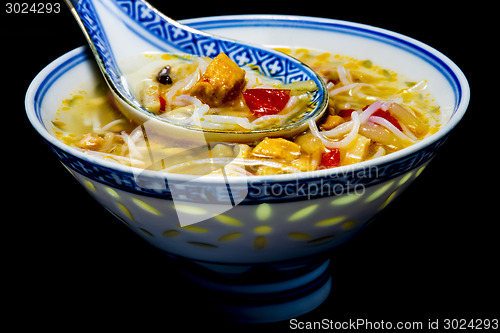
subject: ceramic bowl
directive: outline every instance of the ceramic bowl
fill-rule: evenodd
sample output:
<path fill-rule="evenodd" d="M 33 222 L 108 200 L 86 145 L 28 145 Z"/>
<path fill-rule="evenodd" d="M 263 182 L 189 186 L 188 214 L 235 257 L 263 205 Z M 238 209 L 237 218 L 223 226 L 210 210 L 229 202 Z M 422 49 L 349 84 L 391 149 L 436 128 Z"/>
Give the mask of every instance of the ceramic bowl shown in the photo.
<path fill-rule="evenodd" d="M 98 202 L 141 237 L 177 260 L 189 278 L 218 294 L 218 306 L 240 320 L 269 321 L 290 318 L 312 310 L 328 296 L 330 284 L 327 252 L 349 239 L 387 207 L 424 169 L 465 113 L 469 98 L 469 89 L 466 79 L 458 67 L 444 55 L 426 45 L 403 35 L 370 26 L 335 20 L 292 16 L 243 15 L 191 19 L 183 22 L 194 28 L 229 37 L 271 46 L 306 47 L 370 60 L 416 81 L 427 79 L 429 91 L 435 98 L 448 121 L 437 133 L 410 147 L 380 158 L 345 167 L 295 174 L 241 178 L 202 176 L 169 175 L 123 166 L 85 154 L 67 146 L 53 136 L 51 122 L 62 101 L 77 89 L 93 89 L 99 76 L 96 66 L 85 47 L 78 48 L 53 61 L 34 79 L 26 95 L 27 114 L 32 124 L 67 169 Z M 175 32 L 164 30 L 153 19 L 141 23 L 148 28 L 155 29 L 166 38 L 175 38 Z"/>

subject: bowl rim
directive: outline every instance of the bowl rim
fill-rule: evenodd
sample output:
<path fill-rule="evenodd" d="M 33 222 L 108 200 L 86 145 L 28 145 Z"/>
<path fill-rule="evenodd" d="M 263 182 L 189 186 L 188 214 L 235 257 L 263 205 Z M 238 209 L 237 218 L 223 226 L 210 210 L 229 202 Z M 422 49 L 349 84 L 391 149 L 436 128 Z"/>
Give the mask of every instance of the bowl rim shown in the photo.
<path fill-rule="evenodd" d="M 360 171 L 382 165 L 389 164 L 394 161 L 411 155 L 433 144 L 447 136 L 463 117 L 467 109 L 470 98 L 470 89 L 466 77 L 457 65 L 445 55 L 430 46 L 410 37 L 388 30 L 364 24 L 347 21 L 306 16 L 259 14 L 213 16 L 187 19 L 180 22 L 197 28 L 207 26 L 219 27 L 270 26 L 290 25 L 292 27 L 306 27 L 319 29 L 323 26 L 330 26 L 366 36 L 372 34 L 377 38 L 384 38 L 402 46 L 423 52 L 439 62 L 446 69 L 448 74 L 453 76 L 459 93 L 458 102 L 453 111 L 451 118 L 435 133 L 421 141 L 403 149 L 375 159 L 335 168 L 286 174 L 260 176 L 238 177 L 231 179 L 231 183 L 260 183 L 295 181 L 310 179 L 330 178 Z M 61 74 L 55 75 L 63 68 L 73 68 L 82 62 L 90 60 L 90 56 L 86 52 L 88 46 L 81 46 L 62 55 L 50 63 L 38 73 L 29 86 L 25 98 L 25 106 L 27 115 L 32 125 L 36 130 L 47 142 L 65 152 L 85 161 L 121 172 L 130 173 L 138 172 L 147 177 L 152 177 L 156 178 L 160 175 L 169 180 L 181 181 L 189 181 L 200 176 L 164 173 L 127 166 L 101 159 L 79 151 L 68 146 L 50 134 L 36 114 L 36 108 L 40 106 L 45 93 Z M 203 176 L 203 182 L 215 184 L 226 183 L 224 177 L 214 176 Z"/>

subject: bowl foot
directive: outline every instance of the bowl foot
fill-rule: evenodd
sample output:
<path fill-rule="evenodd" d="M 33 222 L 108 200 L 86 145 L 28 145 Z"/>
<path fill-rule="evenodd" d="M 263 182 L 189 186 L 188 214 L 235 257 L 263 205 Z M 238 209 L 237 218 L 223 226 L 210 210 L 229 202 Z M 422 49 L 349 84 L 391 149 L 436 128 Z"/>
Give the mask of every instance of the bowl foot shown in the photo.
<path fill-rule="evenodd" d="M 229 321 L 247 323 L 260 323 L 273 322 L 290 319 L 308 313 L 320 305 L 329 295 L 331 288 L 331 278 L 328 259 L 315 264 L 304 265 L 299 269 L 289 269 L 286 274 L 278 274 L 274 271 L 263 272 L 262 268 L 252 269 L 250 271 L 231 278 L 221 274 L 196 274 L 197 272 L 184 266 L 182 270 L 184 275 L 203 289 L 207 293 L 206 297 L 212 310 Z M 283 268 L 277 272 L 283 273 Z M 281 275 L 280 280 L 276 277 Z"/>

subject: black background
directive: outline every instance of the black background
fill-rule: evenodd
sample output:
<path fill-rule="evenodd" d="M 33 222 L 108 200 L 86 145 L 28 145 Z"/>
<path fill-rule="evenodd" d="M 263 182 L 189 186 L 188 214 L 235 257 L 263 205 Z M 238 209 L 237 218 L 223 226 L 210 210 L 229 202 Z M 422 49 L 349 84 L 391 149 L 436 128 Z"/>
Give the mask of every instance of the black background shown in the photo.
<path fill-rule="evenodd" d="M 338 321 L 362 318 L 378 321 L 423 321 L 448 318 L 499 318 L 498 227 L 498 154 L 500 141 L 497 132 L 498 57 L 493 40 L 498 31 L 488 29 L 495 19 L 487 15 L 496 9 L 467 4 L 462 5 L 431 2 L 349 2 L 327 1 L 273 2 L 265 1 L 205 3 L 151 0 L 152 4 L 174 19 L 230 14 L 286 14 L 325 17 L 364 23 L 399 32 L 424 42 L 450 57 L 464 72 L 471 86 L 472 99 L 467 113 L 438 155 L 419 178 L 372 224 L 353 240 L 331 252 L 333 287 L 329 298 L 316 310 L 297 319 L 304 321 L 317 321 L 326 318 Z M 87 194 L 49 151 L 27 120 L 23 104 L 25 91 L 36 74 L 55 58 L 86 42 L 64 3 L 60 14 L 7 14 L 2 2 L 1 21 L 3 101 L 2 147 L 8 150 L 2 154 L 2 245 L 3 281 L 2 301 L 9 309 L 7 318 L 15 321 L 19 328 L 31 325 L 41 328 L 115 328 L 140 323 L 142 332 L 157 330 L 172 332 L 200 329 L 272 329 L 277 332 L 290 330 L 288 321 L 264 325 L 241 326 L 222 322 L 205 307 L 199 293 L 188 284 L 166 258 L 116 220 Z"/>

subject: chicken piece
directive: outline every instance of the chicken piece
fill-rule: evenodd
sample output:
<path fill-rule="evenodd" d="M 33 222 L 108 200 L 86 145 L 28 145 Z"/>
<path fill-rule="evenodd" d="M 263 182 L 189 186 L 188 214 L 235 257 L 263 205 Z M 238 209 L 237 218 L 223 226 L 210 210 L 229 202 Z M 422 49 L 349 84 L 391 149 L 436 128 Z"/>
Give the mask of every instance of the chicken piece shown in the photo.
<path fill-rule="evenodd" d="M 300 146 L 297 144 L 282 138 L 267 138 L 261 142 L 253 149 L 252 154 L 258 157 L 271 158 L 282 159 L 288 161 L 292 161 L 298 158 L 301 155 Z"/>
<path fill-rule="evenodd" d="M 336 127 L 344 122 L 344 120 L 342 117 L 335 115 L 328 115 L 324 121 L 320 126 L 322 130 L 328 130 L 332 129 Z"/>
<path fill-rule="evenodd" d="M 345 151 L 345 155 L 343 159 L 343 164 L 346 165 L 357 163 L 363 161 L 367 155 L 371 140 L 362 135 L 358 134 L 354 140 L 346 147 Z"/>
<path fill-rule="evenodd" d="M 249 158 L 251 154 L 252 150 L 252 149 L 249 145 L 245 144 L 237 144 L 233 149 L 236 154 L 236 158 Z"/>
<path fill-rule="evenodd" d="M 217 57 L 215 57 L 209 65 L 204 73 L 191 90 L 191 95 L 197 97 L 206 104 L 207 104 L 211 107 L 221 107 L 237 98 L 243 90 L 246 84 L 245 74 L 247 73 L 234 62 L 224 53 L 220 53 Z"/>
<path fill-rule="evenodd" d="M 321 157 L 321 152 L 317 152 L 312 155 L 306 154 L 301 154 L 301 156 L 297 159 L 291 162 L 291 165 L 295 168 L 303 172 L 316 170 L 319 164 Z"/>

